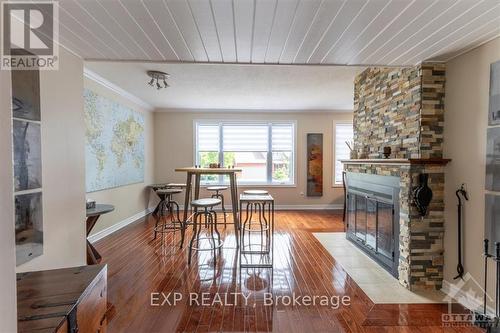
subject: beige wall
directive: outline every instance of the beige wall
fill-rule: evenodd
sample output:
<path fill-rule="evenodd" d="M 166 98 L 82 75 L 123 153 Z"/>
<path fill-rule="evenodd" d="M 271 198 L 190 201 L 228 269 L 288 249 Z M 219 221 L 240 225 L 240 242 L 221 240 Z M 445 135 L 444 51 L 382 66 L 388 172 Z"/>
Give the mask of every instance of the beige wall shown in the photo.
<path fill-rule="evenodd" d="M 145 120 L 145 173 L 144 182 L 90 193 L 87 193 L 87 197 L 99 203 L 105 203 L 115 205 L 115 211 L 101 216 L 91 234 L 95 234 L 137 214 L 144 212 L 148 207 L 156 202 L 154 197 L 150 198 L 150 192 L 146 186 L 153 182 L 153 170 L 154 166 L 153 161 L 154 156 L 153 131 L 153 117 L 152 113 L 97 82 L 86 77 L 83 82 L 85 87 L 124 105 L 144 114 Z"/>
<path fill-rule="evenodd" d="M 194 165 L 193 139 L 194 141 L 193 126 L 194 120 L 200 119 L 289 120 L 297 122 L 296 155 L 296 183 L 294 187 L 268 187 L 269 192 L 275 197 L 277 206 L 301 206 L 306 205 L 312 208 L 341 207 L 343 200 L 343 192 L 341 187 L 332 187 L 333 155 L 333 144 L 332 139 L 335 121 L 343 122 L 352 121 L 352 113 L 323 113 L 308 111 L 288 113 L 276 113 L 239 112 L 235 113 L 224 112 L 218 113 L 209 113 L 180 111 L 178 112 L 155 112 L 154 116 L 155 158 L 155 182 L 185 182 L 185 174 L 173 172 L 176 167 L 190 166 Z M 324 163 L 324 195 L 320 197 L 305 197 L 306 189 L 306 133 L 323 133 Z"/>
<path fill-rule="evenodd" d="M 2 162 L 0 170 L 0 259 L 1 266 L 0 273 L 0 332 L 15 332 L 17 323 L 16 312 L 16 307 L 15 246 L 13 187 L 12 160 L 12 132 L 11 93 L 10 72 L 4 70 L 0 70 L 0 155 Z"/>
<path fill-rule="evenodd" d="M 470 272 L 477 281 L 483 281 L 483 261 L 480 256 L 483 250 L 485 199 L 485 172 L 486 138 L 489 86 L 489 72 L 491 63 L 500 60 L 500 39 L 498 38 L 486 44 L 454 59 L 447 63 L 444 139 L 444 156 L 453 159 L 446 169 L 445 203 L 446 207 L 445 262 L 444 278 L 451 283 L 456 274 L 457 254 L 457 201 L 455 193 L 461 183 L 465 183 L 471 199 L 465 203 L 464 216 L 464 264 L 466 272 Z M 490 267 L 490 286 L 493 286 L 494 278 L 493 267 Z M 494 291 L 490 288 L 489 292 L 494 296 Z"/>
<path fill-rule="evenodd" d="M 83 61 L 60 47 L 60 57 L 59 70 L 51 71 L 40 71 L 41 122 L 42 158 L 43 216 L 44 245 L 43 254 L 24 264 L 17 267 L 18 272 L 84 265 L 86 260 L 85 251 L 85 220 L 84 143 L 83 92 Z"/>

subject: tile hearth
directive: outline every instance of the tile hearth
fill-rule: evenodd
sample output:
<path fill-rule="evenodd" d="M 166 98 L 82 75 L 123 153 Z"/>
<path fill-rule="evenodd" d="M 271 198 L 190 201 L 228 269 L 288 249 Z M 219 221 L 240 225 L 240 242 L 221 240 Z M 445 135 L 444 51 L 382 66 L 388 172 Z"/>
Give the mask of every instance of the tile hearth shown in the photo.
<path fill-rule="evenodd" d="M 338 263 L 344 268 L 349 275 L 370 299 L 376 304 L 388 304 L 399 303 L 414 304 L 437 303 L 446 303 L 446 298 L 445 294 L 438 290 L 415 291 L 410 291 L 399 283 L 400 282 L 354 245 L 346 239 L 346 233 L 314 233 L 314 235 Z"/>

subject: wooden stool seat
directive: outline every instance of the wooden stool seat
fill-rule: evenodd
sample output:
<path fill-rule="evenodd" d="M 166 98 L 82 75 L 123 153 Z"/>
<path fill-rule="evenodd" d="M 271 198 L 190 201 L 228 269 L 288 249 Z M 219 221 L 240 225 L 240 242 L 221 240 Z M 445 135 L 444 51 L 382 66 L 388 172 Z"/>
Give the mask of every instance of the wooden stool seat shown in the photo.
<path fill-rule="evenodd" d="M 216 198 L 204 198 L 191 201 L 191 206 L 195 208 L 195 211 L 192 222 L 193 226 L 193 234 L 189 245 L 188 260 L 188 265 L 191 264 L 192 251 L 214 251 L 214 267 L 216 267 L 216 263 L 217 257 L 216 250 L 219 249 L 219 254 L 221 253 L 221 249 L 223 245 L 223 241 L 221 239 L 219 231 L 217 229 L 217 214 L 213 209 L 214 206 L 219 205 L 222 201 Z M 199 241 L 206 238 L 210 243 L 210 248 L 202 248 Z M 200 233 L 204 223 L 208 236 L 200 238 Z M 201 210 L 197 210 L 197 208 L 204 208 Z M 215 236 L 215 235 L 217 236 L 217 241 Z"/>
<path fill-rule="evenodd" d="M 155 192 L 159 195 L 170 195 L 180 193 L 183 191 L 180 189 L 176 189 L 168 188 L 166 189 L 159 189 Z"/>
<path fill-rule="evenodd" d="M 220 204 L 221 202 L 221 200 L 220 199 L 210 198 L 204 198 L 200 199 L 194 200 L 190 203 L 193 207 L 204 208 L 212 207 Z"/>
<path fill-rule="evenodd" d="M 268 194 L 268 191 L 266 190 L 246 190 L 245 189 L 244 194 L 251 195 L 264 195 Z"/>
<path fill-rule="evenodd" d="M 186 184 L 184 183 L 169 183 L 164 187 L 171 188 L 185 188 L 186 186 Z"/>
<path fill-rule="evenodd" d="M 149 187 L 156 191 L 156 190 L 164 188 L 168 187 L 167 186 L 167 184 L 163 183 L 159 183 L 157 184 L 153 184 L 149 185 Z"/>
<path fill-rule="evenodd" d="M 210 191 L 218 191 L 227 190 L 228 188 L 228 186 L 211 186 L 207 187 L 207 190 Z"/>

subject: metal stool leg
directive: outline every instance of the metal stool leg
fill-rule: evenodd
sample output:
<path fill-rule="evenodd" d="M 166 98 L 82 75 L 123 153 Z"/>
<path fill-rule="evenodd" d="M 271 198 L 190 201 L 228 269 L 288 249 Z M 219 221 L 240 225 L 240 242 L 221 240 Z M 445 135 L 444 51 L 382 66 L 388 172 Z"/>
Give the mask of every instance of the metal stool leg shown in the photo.
<path fill-rule="evenodd" d="M 221 242 L 221 237 L 219 232 L 217 228 L 217 214 L 213 208 L 212 208 L 211 212 L 213 215 L 214 221 L 214 225 L 215 233 L 217 234 L 218 242 L 217 244 L 220 244 Z M 221 247 L 219 247 L 219 252 L 221 252 Z"/>
<path fill-rule="evenodd" d="M 168 201 L 169 196 L 161 195 L 163 196 L 160 196 L 161 201 L 160 202 L 155 209 L 154 213 L 153 211 L 153 215 L 156 218 L 154 230 L 154 235 L 153 239 L 154 241 L 157 237 L 157 230 L 159 222 L 159 221 L 163 215 L 164 206 L 166 202 L 166 200 Z"/>
<path fill-rule="evenodd" d="M 210 233 L 210 239 L 212 244 L 214 261 L 214 267 L 216 267 L 217 255 L 216 243 L 214 235 L 214 220 L 212 214 L 208 212 L 208 208 L 205 208 L 205 219 L 208 220 L 209 227 L 207 231 Z"/>
<path fill-rule="evenodd" d="M 226 214 L 227 216 L 224 202 L 224 197 L 223 195 L 218 193 L 218 190 L 217 192 L 221 200 L 221 206 L 223 214 L 224 220 L 224 228 L 228 227 L 227 226 L 227 219 Z"/>
<path fill-rule="evenodd" d="M 192 250 L 193 248 L 193 243 L 196 237 L 198 226 L 197 228 L 198 213 L 194 213 L 196 214 L 193 217 L 193 234 L 190 241 L 188 255 L 188 265 L 190 265 L 191 261 Z"/>
<path fill-rule="evenodd" d="M 216 190 L 216 193 L 211 195 L 211 198 L 217 198 L 221 200 L 221 209 L 223 213 L 224 219 L 224 227 L 228 226 L 227 225 L 227 215 L 224 203 L 224 198 L 223 194 L 219 193 L 219 190 Z"/>

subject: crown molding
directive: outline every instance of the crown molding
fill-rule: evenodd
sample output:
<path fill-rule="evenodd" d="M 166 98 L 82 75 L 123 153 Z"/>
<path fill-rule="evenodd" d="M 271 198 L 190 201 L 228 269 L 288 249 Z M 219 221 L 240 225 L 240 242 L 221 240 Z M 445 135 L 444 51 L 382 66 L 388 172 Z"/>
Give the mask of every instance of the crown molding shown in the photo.
<path fill-rule="evenodd" d="M 94 72 L 85 67 L 84 68 L 84 75 L 85 77 L 98 83 L 116 93 L 122 97 L 127 99 L 135 104 L 144 108 L 149 111 L 153 111 L 155 109 L 152 105 L 148 103 L 136 96 L 132 94 L 115 84 L 111 82 Z"/>

